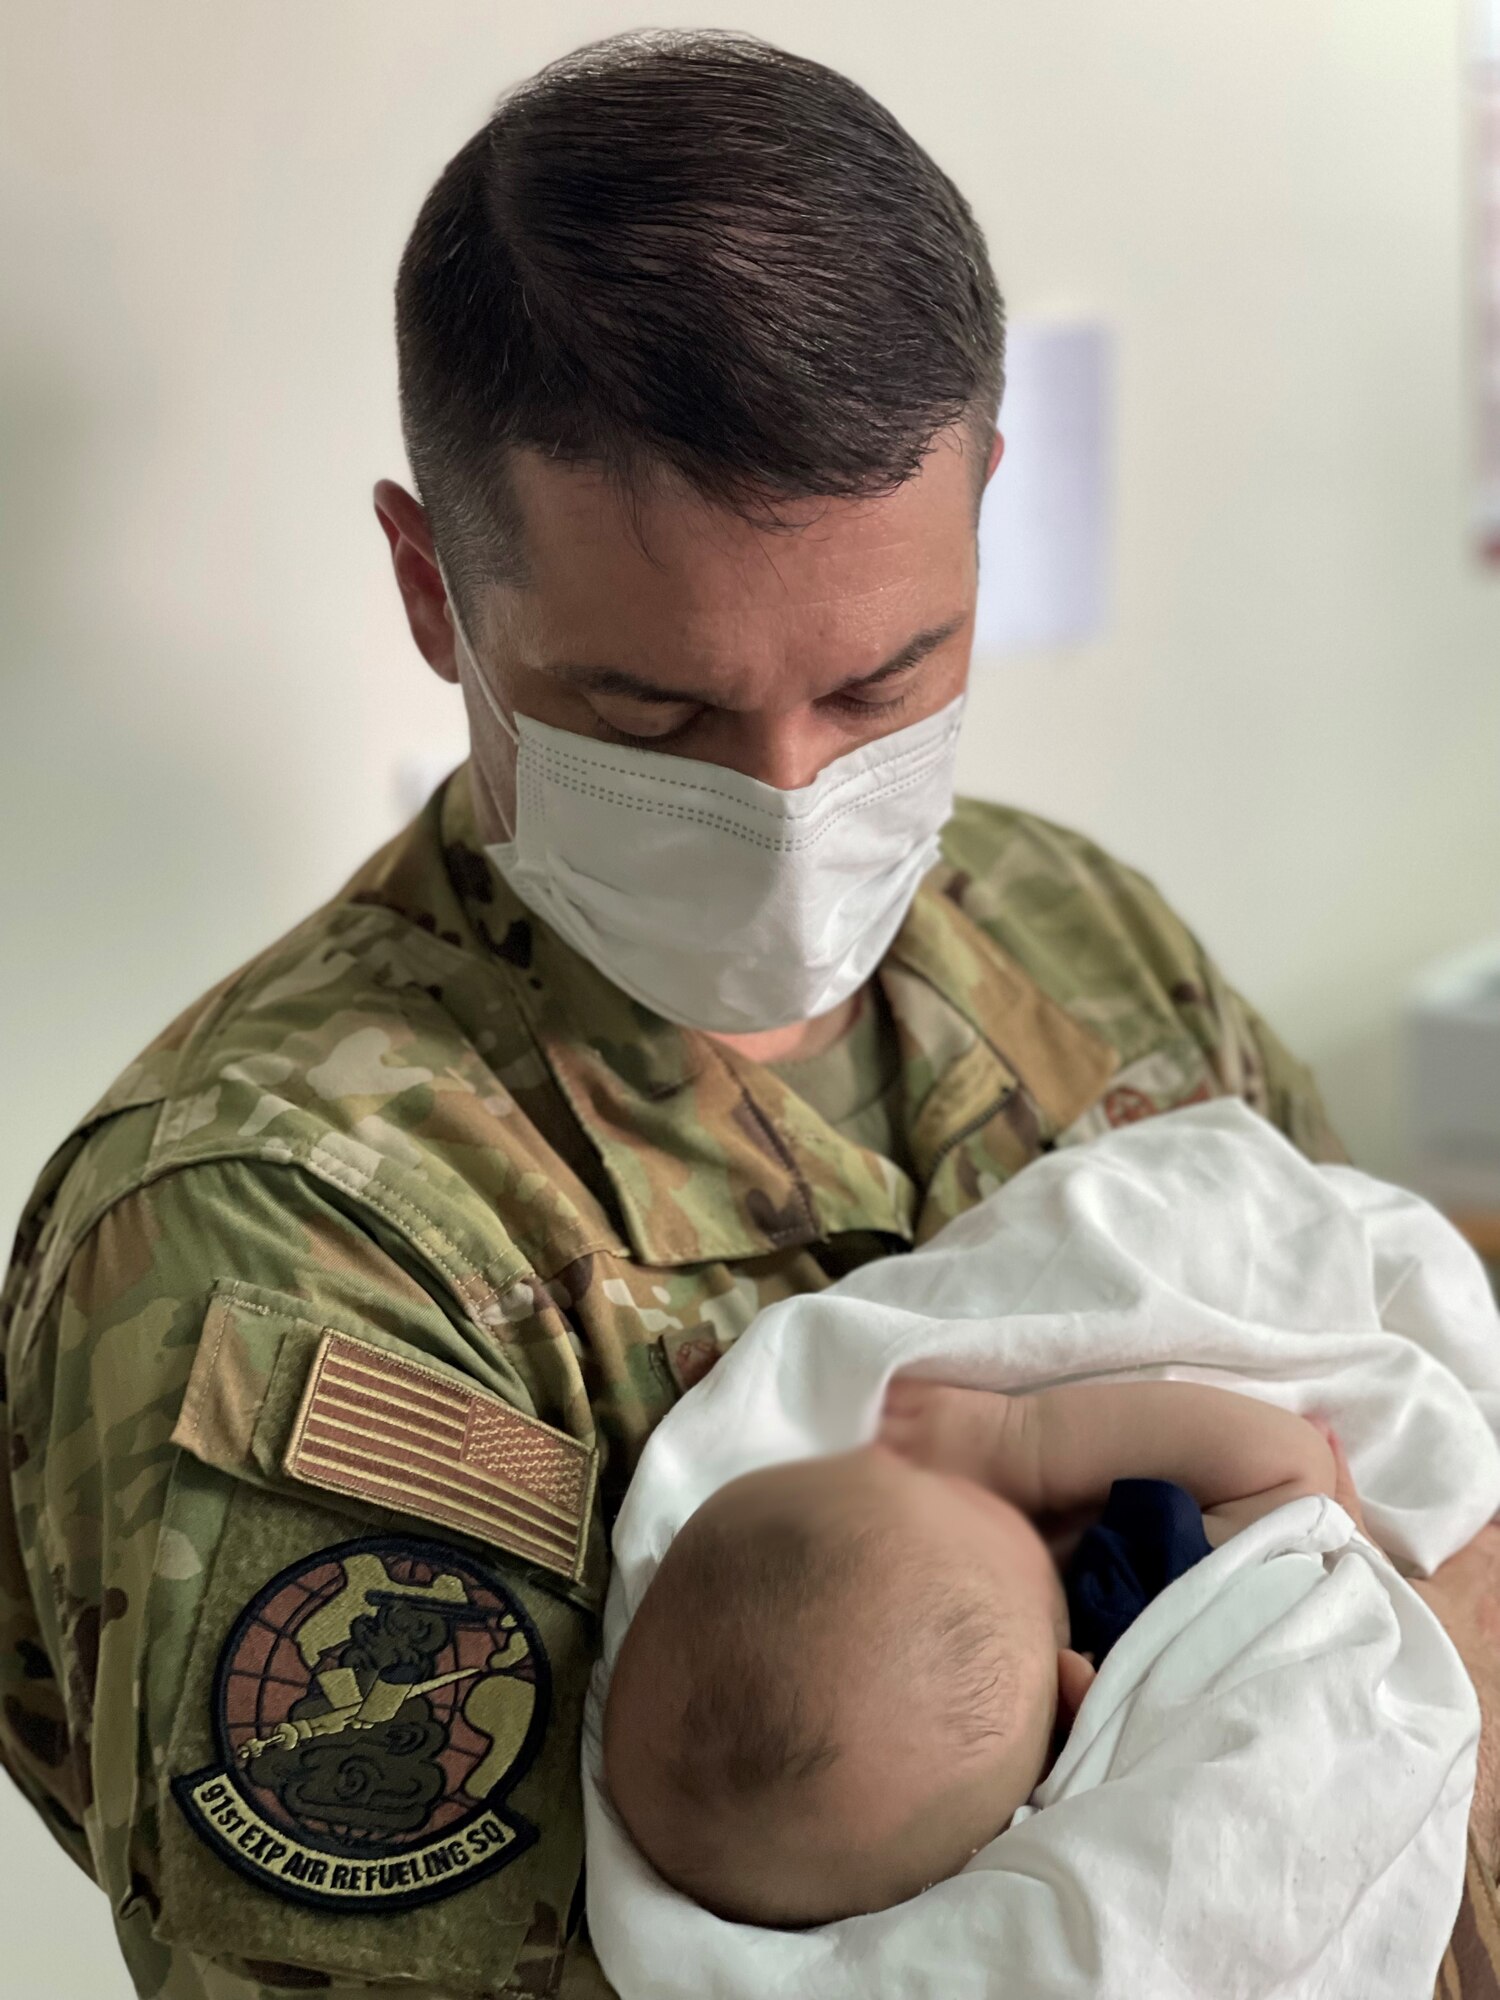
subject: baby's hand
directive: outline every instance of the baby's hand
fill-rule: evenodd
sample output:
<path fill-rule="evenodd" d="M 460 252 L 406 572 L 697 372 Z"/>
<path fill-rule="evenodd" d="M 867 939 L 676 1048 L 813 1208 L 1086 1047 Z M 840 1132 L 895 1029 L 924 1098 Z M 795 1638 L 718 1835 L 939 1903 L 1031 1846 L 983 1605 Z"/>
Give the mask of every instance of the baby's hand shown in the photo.
<path fill-rule="evenodd" d="M 922 1380 L 897 1377 L 888 1386 L 878 1441 L 925 1469 L 963 1476 L 1002 1492 L 1006 1437 L 1010 1429 L 1012 1399 L 998 1392 L 949 1386 Z"/>
<path fill-rule="evenodd" d="M 1314 1416 L 1307 1419 L 1325 1438 L 1333 1454 L 1336 1471 L 1334 1497 L 1349 1514 L 1361 1532 L 1371 1539 L 1363 1514 L 1360 1500 L 1346 1456 L 1337 1434 L 1328 1420 Z"/>

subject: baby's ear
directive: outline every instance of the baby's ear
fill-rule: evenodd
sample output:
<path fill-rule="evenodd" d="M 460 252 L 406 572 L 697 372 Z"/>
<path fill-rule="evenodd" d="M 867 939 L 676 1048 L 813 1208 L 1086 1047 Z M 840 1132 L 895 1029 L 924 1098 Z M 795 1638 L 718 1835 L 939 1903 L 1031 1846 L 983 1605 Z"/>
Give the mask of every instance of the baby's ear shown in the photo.
<path fill-rule="evenodd" d="M 1071 1724 L 1096 1676 L 1096 1669 L 1091 1658 L 1069 1648 L 1061 1648 L 1058 1653 L 1059 1719 Z"/>

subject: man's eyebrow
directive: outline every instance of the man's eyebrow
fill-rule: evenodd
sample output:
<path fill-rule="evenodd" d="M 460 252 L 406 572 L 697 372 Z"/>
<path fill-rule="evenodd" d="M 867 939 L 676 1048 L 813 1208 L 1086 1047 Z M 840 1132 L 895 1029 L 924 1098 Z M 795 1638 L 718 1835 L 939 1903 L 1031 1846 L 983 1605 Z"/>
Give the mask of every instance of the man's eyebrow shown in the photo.
<path fill-rule="evenodd" d="M 679 706 L 694 703 L 698 698 L 679 689 L 667 688 L 625 670 L 611 666 L 562 662 L 549 664 L 544 671 L 582 692 L 607 696 L 621 696 L 650 704 Z M 872 672 L 851 679 L 830 692 L 841 693 L 872 687 L 916 664 L 961 629 L 968 614 L 963 612 L 944 622 L 916 634 Z"/>
<path fill-rule="evenodd" d="M 960 630 L 966 621 L 968 613 L 959 613 L 942 624 L 919 632 L 879 667 L 870 673 L 847 682 L 833 692 L 845 692 L 875 685 L 917 663 Z"/>

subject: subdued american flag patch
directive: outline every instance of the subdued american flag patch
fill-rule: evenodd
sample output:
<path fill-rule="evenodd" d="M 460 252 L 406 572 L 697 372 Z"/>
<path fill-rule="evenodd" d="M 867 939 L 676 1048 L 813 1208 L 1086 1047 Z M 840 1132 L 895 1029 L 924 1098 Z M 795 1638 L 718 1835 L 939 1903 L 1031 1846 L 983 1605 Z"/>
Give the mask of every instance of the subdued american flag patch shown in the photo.
<path fill-rule="evenodd" d="M 595 1477 L 595 1452 L 567 1434 L 517 1411 L 498 1398 L 344 1334 L 329 1331 L 321 1341 L 284 1460 L 287 1475 L 309 1484 L 437 1521 L 578 1581 L 582 1574 Z"/>

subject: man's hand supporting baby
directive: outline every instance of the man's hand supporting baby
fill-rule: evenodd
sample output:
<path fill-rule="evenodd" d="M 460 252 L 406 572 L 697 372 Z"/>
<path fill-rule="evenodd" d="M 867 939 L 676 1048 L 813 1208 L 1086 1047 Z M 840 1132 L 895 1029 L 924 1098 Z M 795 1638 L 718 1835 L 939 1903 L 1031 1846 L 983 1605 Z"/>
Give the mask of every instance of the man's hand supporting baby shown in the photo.
<path fill-rule="evenodd" d="M 972 1478 L 1031 1516 L 1055 1517 L 1102 1507 L 1116 1478 L 1170 1479 L 1191 1494 L 1204 1512 L 1206 1536 L 1213 1545 L 1288 1501 L 1313 1493 L 1339 1495 L 1339 1464 L 1327 1438 L 1304 1418 L 1238 1392 L 1196 1384 L 1160 1381 L 1073 1384 L 1017 1395 L 897 1378 L 888 1390 L 881 1440 L 919 1465 Z"/>

